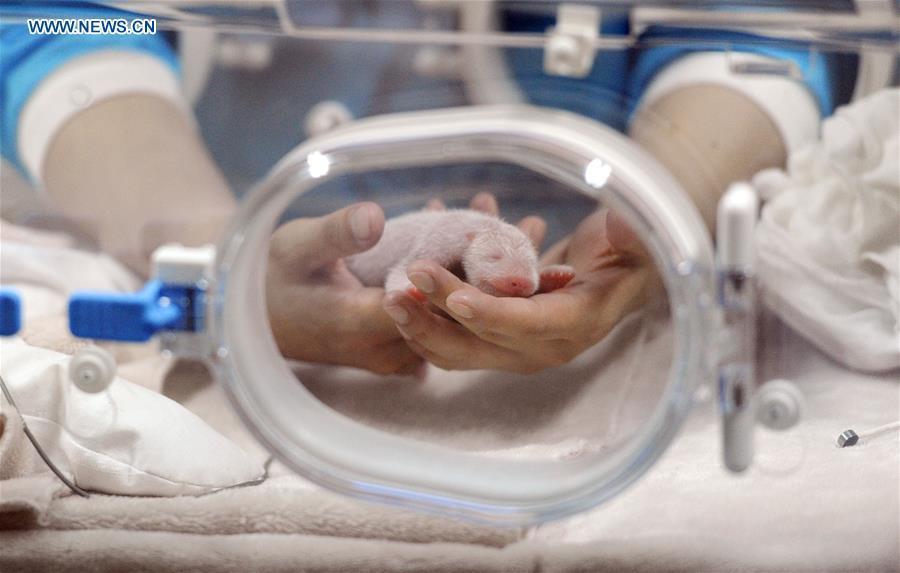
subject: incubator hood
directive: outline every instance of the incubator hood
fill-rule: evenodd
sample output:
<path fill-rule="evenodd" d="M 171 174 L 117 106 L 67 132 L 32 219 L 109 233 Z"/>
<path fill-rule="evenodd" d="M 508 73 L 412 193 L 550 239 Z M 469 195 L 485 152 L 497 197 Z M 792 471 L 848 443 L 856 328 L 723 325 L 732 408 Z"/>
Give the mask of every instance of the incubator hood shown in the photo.
<path fill-rule="evenodd" d="M 334 42 L 410 44 L 421 48 L 420 68 L 426 72 L 447 66 L 463 82 L 470 106 L 377 115 L 355 121 L 332 109 L 338 118 L 285 155 L 245 197 L 221 244 L 205 250 L 160 249 L 156 276 L 138 295 L 75 294 L 69 309 L 73 333 L 88 339 L 143 340 L 157 336 L 166 352 L 205 360 L 227 392 L 236 411 L 260 442 L 284 463 L 313 482 L 352 496 L 503 525 L 529 524 L 580 512 L 615 496 L 654 464 L 678 433 L 700 391 L 715 390 L 722 413 L 725 465 L 736 472 L 745 469 L 752 459 L 754 348 L 751 260 L 744 249 L 757 207 L 740 186 L 730 191 L 721 207 L 720 245 L 731 246 L 717 257 L 705 223 L 680 184 L 655 158 L 614 129 L 584 115 L 526 103 L 525 88 L 512 80 L 499 49 L 542 50 L 544 74 L 580 78 L 605 51 L 702 43 L 729 54 L 733 39 L 696 36 L 696 29 L 712 26 L 754 35 L 754 42 L 799 42 L 813 62 L 820 52 L 852 53 L 859 58 L 859 70 L 848 89 L 858 98 L 891 82 L 898 45 L 898 22 L 891 2 L 799 2 L 797 10 L 785 11 L 770 3 L 727 3 L 727 9 L 707 10 L 714 3 L 636 2 L 525 3 L 524 11 L 553 18 L 556 26 L 540 31 L 509 31 L 498 25 L 501 8 L 522 3 L 430 1 L 374 3 L 373 17 L 362 27 L 341 19 L 343 2 L 333 2 L 312 21 L 299 1 L 212 2 L 175 1 L 106 3 L 157 19 L 161 28 L 186 32 L 182 43 L 189 93 L 203 89 L 191 86 L 190 73 L 205 79 L 210 57 L 188 53 L 199 45 L 195 36 L 245 33 Z M 489 164 L 511 165 L 559 184 L 581 198 L 619 212 L 651 253 L 667 293 L 672 336 L 671 363 L 656 406 L 630 438 L 614 448 L 561 461 L 515 460 L 458 451 L 372 428 L 328 407 L 303 385 L 280 354 L 266 319 L 265 280 L 266 256 L 271 234 L 294 201 L 342 178 L 408 168 Z M 763 65 L 734 61 L 736 73 L 802 76 L 812 68 L 799 59 L 775 59 Z M 4 17 L 54 17 L 65 12 L 65 2 L 11 2 L 0 10 Z M 613 34 L 597 27 L 601 13 L 628 12 L 628 26 Z M 403 15 L 408 27 L 386 27 L 377 17 L 380 10 Z M 434 48 L 459 48 L 466 57 L 454 61 L 451 54 Z M 666 27 L 666 34 L 642 34 L 655 27 Z"/>

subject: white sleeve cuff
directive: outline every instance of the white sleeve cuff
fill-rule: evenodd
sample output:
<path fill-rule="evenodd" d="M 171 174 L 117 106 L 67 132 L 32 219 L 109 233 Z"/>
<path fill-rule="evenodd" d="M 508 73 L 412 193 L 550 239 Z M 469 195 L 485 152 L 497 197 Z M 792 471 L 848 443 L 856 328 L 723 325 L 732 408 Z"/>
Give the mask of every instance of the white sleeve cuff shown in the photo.
<path fill-rule="evenodd" d="M 171 100 L 189 114 L 189 107 L 180 89 L 178 77 L 170 67 L 156 57 L 136 52 L 116 50 L 104 50 L 78 57 L 66 63 L 43 80 L 30 96 L 22 110 L 18 128 L 17 149 L 20 161 L 35 182 L 42 183 L 44 162 L 49 148 L 56 134 L 68 120 L 81 111 L 98 102 L 127 93 L 153 94 Z"/>
<path fill-rule="evenodd" d="M 671 64 L 656 76 L 642 97 L 640 107 L 650 105 L 661 97 L 678 89 L 694 85 L 709 84 L 725 86 L 749 98 L 768 114 L 778 130 L 789 154 L 806 144 L 817 139 L 821 120 L 820 112 L 814 97 L 802 82 L 788 77 L 767 74 L 737 73 L 730 68 L 736 63 L 766 64 L 777 60 L 751 53 L 701 52 L 683 57 Z"/>

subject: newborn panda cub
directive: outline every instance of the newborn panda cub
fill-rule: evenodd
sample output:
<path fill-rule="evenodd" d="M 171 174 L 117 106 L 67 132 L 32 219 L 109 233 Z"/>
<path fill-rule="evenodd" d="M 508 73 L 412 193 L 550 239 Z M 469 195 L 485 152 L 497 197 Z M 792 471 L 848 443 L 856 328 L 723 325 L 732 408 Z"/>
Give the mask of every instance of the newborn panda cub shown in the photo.
<path fill-rule="evenodd" d="M 405 290 L 424 300 L 407 278 L 407 266 L 415 260 L 432 260 L 489 295 L 501 297 L 528 297 L 538 292 L 546 292 L 564 287 L 574 276 L 574 269 L 564 265 L 553 265 L 539 271 L 537 251 L 527 236 L 516 227 L 490 215 L 469 209 L 452 209 L 448 210 L 425 210 L 406 214 L 387 220 L 381 240 L 370 250 L 344 259 L 348 268 L 366 286 L 384 286 L 386 291 Z"/>

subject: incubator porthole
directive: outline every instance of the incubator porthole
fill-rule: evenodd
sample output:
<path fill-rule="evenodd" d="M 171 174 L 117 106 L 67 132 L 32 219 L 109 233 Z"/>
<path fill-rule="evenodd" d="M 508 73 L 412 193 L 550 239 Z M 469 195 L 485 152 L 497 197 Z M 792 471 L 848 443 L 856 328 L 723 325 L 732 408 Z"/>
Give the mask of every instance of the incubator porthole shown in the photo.
<path fill-rule="evenodd" d="M 690 404 L 690 389 L 707 375 L 704 353 L 709 344 L 707 309 L 697 304 L 711 287 L 712 255 L 702 224 L 684 197 L 670 191 L 678 185 L 638 148 L 610 129 L 573 114 L 523 106 L 415 112 L 362 120 L 325 133 L 287 155 L 264 182 L 245 201 L 245 206 L 217 256 L 216 296 L 210 296 L 211 329 L 220 349 L 213 364 L 240 414 L 261 441 L 293 469 L 316 482 L 346 493 L 496 523 L 528 523 L 579 511 L 614 495 L 648 468 L 673 437 Z M 573 280 L 609 289 L 609 300 L 624 296 L 626 281 L 643 281 L 652 275 L 666 290 L 669 306 L 635 299 L 616 323 L 601 313 L 576 323 L 607 329 L 575 353 L 553 338 L 533 345 L 522 361 L 548 356 L 546 367 L 486 367 L 471 373 L 428 366 L 427 372 L 412 367 L 393 376 L 378 376 L 367 371 L 284 361 L 267 322 L 266 255 L 274 229 L 295 217 L 321 216 L 347 205 L 347 188 L 354 201 L 374 200 L 390 218 L 440 201 L 448 207 L 464 207 L 479 191 L 492 190 L 502 213 L 514 222 L 528 215 L 544 215 L 551 243 L 570 236 L 566 262 L 581 266 L 578 257 L 598 255 L 579 240 L 607 240 L 603 226 L 611 209 L 630 227 L 637 240 L 632 254 L 642 251 L 658 270 L 639 276 L 618 266 L 616 256 L 578 269 Z M 434 317 L 450 331 L 465 323 L 450 305 Z M 578 432 L 567 432 L 565 422 L 542 424 L 564 414 L 593 422 Z M 598 372 L 619 383 L 611 400 L 598 399 Z M 572 205 L 563 215 L 550 216 L 545 208 L 550 203 Z M 338 301 L 324 312 L 338 317 Z M 350 264 L 326 271 L 344 273 Z M 544 324 L 530 333 L 549 333 Z M 552 301 L 553 292 L 534 295 Z M 482 185 L 464 184 L 474 176 Z M 325 254 L 309 253 L 317 261 Z"/>

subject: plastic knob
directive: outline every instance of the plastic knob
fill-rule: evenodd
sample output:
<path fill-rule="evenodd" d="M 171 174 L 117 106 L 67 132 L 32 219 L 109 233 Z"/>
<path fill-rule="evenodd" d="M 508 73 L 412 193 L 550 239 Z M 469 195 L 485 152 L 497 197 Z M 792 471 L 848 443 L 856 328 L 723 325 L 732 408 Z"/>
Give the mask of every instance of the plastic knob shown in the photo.
<path fill-rule="evenodd" d="M 776 379 L 767 382 L 761 386 L 758 392 L 757 413 L 757 420 L 766 427 L 770 429 L 784 431 L 796 425 L 802 417 L 803 412 L 805 408 L 803 396 L 795 384 L 787 380 Z"/>
<path fill-rule="evenodd" d="M 306 115 L 304 128 L 307 135 L 312 136 L 321 134 L 353 120 L 353 116 L 344 104 L 331 100 L 326 100 L 315 105 Z"/>
<path fill-rule="evenodd" d="M 82 391 L 90 393 L 97 393 L 106 390 L 115 376 L 117 366 L 113 357 L 106 351 L 96 346 L 89 346 L 77 352 L 71 359 L 68 372 L 70 380 Z"/>

